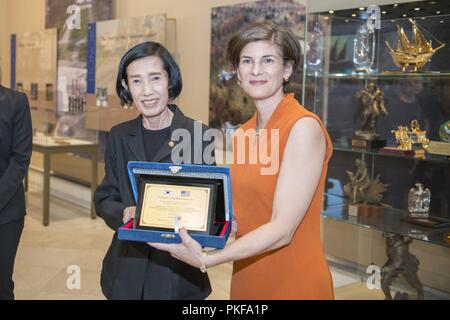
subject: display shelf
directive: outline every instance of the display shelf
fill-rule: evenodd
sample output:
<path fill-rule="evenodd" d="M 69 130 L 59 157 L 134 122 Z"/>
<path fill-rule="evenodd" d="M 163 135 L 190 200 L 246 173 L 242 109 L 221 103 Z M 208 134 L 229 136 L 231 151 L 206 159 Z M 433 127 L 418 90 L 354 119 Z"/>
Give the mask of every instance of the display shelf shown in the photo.
<path fill-rule="evenodd" d="M 385 208 L 384 213 L 380 214 L 353 216 L 349 215 L 345 204 L 342 204 L 329 207 L 322 212 L 322 217 L 328 219 L 332 219 L 366 228 L 374 229 L 383 232 L 396 234 L 427 242 L 433 243 L 441 246 L 450 247 L 450 243 L 446 240 L 450 231 L 449 227 L 436 229 L 415 225 L 402 221 L 402 218 L 407 217 L 407 212 L 403 210 L 392 208 Z"/>
<path fill-rule="evenodd" d="M 374 80 L 402 79 L 421 78 L 419 77 L 434 79 L 450 79 L 450 72 L 409 72 L 389 71 L 385 71 L 380 73 L 355 73 L 351 72 L 343 73 L 308 73 L 305 77 L 314 77 L 326 79 L 361 80 L 361 79 Z"/>
<path fill-rule="evenodd" d="M 441 155 L 437 155 L 428 153 L 426 153 L 424 157 L 413 157 L 400 154 L 391 154 L 383 153 L 379 150 L 373 149 L 369 149 L 355 148 L 345 144 L 341 143 L 333 142 L 333 149 L 337 151 L 350 152 L 377 156 L 388 157 L 400 158 L 407 159 L 411 159 L 419 161 L 425 161 L 442 163 L 446 163 L 450 165 L 450 161 L 449 157 Z"/>

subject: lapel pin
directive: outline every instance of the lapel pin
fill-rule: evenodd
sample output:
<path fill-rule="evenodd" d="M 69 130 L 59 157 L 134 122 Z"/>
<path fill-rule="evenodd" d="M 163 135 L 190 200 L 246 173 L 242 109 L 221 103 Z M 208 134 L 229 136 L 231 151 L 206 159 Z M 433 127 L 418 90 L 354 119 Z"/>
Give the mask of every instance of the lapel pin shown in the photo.
<path fill-rule="evenodd" d="M 173 141 L 169 141 L 168 144 L 169 147 L 172 148 L 175 146 L 175 142 Z"/>

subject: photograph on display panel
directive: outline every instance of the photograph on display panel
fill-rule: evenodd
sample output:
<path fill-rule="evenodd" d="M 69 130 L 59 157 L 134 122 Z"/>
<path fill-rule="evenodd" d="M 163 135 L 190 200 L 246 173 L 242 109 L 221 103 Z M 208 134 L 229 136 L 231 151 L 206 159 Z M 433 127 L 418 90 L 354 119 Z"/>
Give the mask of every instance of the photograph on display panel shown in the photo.
<path fill-rule="evenodd" d="M 80 109 L 80 97 L 84 96 L 86 92 L 87 45 L 87 35 L 88 23 L 112 18 L 112 0 L 47 0 L 46 5 L 46 28 L 58 28 L 58 70 L 57 75 L 58 79 L 57 92 L 57 96 L 58 110 L 67 111 L 72 111 Z M 81 99 L 81 104 L 85 104 L 85 99 Z"/>

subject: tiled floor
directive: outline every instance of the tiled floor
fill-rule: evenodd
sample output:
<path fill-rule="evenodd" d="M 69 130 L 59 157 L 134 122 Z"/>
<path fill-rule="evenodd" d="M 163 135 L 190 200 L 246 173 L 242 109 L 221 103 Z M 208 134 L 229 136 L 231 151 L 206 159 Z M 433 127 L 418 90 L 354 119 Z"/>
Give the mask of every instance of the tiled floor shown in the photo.
<path fill-rule="evenodd" d="M 42 225 L 42 205 L 41 194 L 38 184 L 31 182 L 28 197 L 29 213 L 26 218 L 25 227 L 17 255 L 14 275 L 16 299 L 104 299 L 99 286 L 99 280 L 102 260 L 110 243 L 113 233 L 100 218 L 93 220 L 89 217 L 89 210 L 54 197 L 51 198 L 51 213 L 50 224 L 47 228 Z M 367 290 L 363 284 L 352 274 L 332 269 L 333 278 L 335 287 L 336 299 L 382 299 L 383 295 L 380 290 Z M 213 292 L 208 299 L 228 299 L 231 273 L 231 262 L 210 269 L 209 273 L 213 288 Z M 71 266 L 78 266 L 81 272 L 80 289 L 69 289 L 67 283 L 74 285 Z"/>

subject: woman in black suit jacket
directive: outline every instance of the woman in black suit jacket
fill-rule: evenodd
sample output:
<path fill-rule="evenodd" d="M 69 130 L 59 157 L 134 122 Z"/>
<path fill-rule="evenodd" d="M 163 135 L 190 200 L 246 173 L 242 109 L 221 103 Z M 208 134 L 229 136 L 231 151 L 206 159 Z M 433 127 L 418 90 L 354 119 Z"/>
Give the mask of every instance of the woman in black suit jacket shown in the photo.
<path fill-rule="evenodd" d="M 24 217 L 26 213 L 23 180 L 28 168 L 32 151 L 32 128 L 30 110 L 26 95 L 6 88 L 0 85 L 0 300 L 14 300 L 14 284 L 12 279 L 15 257 L 24 225 Z"/>
<path fill-rule="evenodd" d="M 204 132 L 207 127 L 185 116 L 177 106 L 168 103 L 180 94 L 182 87 L 182 82 L 179 69 L 168 51 L 156 42 L 145 42 L 130 49 L 121 59 L 116 85 L 117 93 L 124 105 L 134 104 L 140 113 L 138 118 L 118 125 L 112 128 L 109 134 L 105 155 L 105 178 L 95 192 L 94 200 L 97 213 L 114 232 L 134 215 L 136 208 L 127 171 L 127 162 L 132 161 L 144 161 L 176 163 L 176 158 L 171 151 L 177 149 L 172 134 L 178 129 L 187 130 L 195 140 L 203 137 L 194 135 L 194 131 Z M 101 278 L 102 291 L 108 299 L 204 299 L 211 293 L 210 283 L 207 275 L 199 270 L 175 259 L 165 252 L 151 248 L 145 243 L 122 241 L 118 240 L 116 231 L 103 263 Z M 204 164 L 214 164 L 214 159 L 208 163 L 203 158 L 203 152 L 208 143 L 190 143 L 190 150 L 182 157 L 191 163 Z"/>

